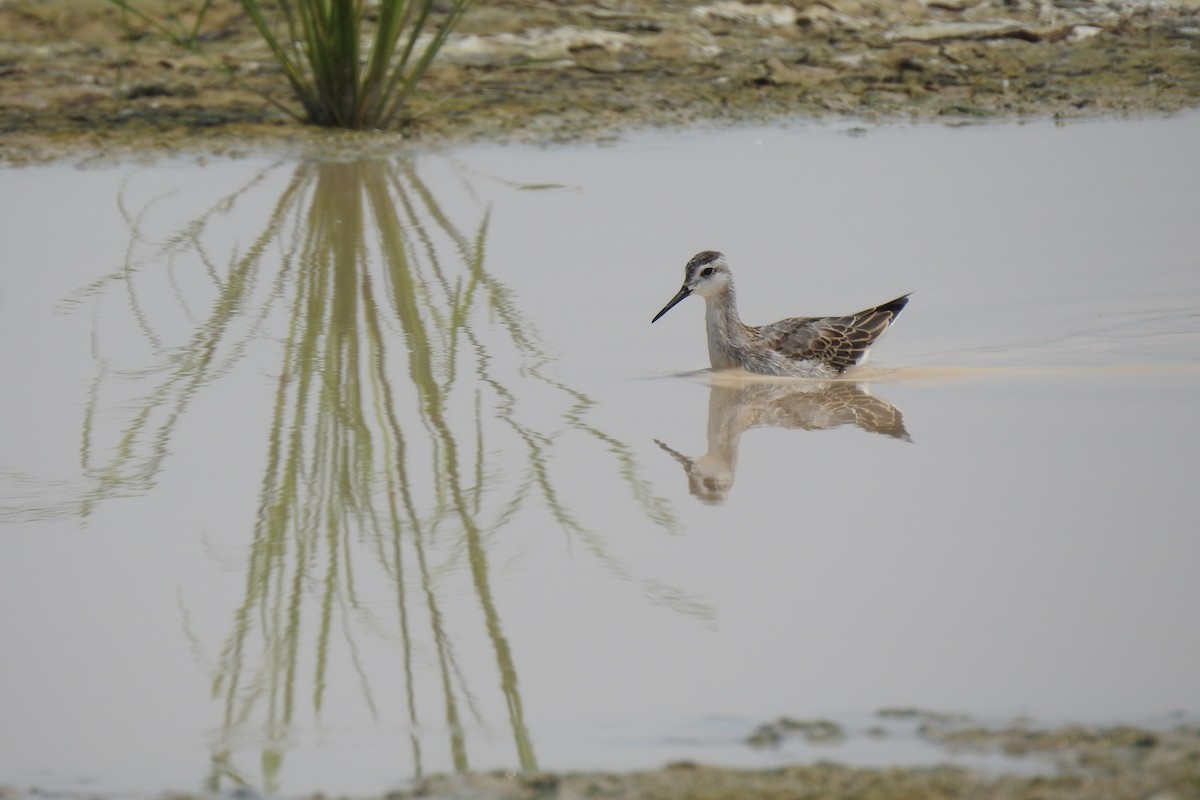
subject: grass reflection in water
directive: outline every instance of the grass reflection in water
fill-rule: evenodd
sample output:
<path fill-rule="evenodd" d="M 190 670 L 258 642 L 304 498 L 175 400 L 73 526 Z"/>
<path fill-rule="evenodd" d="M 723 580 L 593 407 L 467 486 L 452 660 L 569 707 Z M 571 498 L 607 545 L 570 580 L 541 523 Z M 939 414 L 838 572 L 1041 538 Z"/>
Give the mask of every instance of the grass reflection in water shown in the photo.
<path fill-rule="evenodd" d="M 236 764 L 247 745 L 260 751 L 262 788 L 272 792 L 283 784 L 283 763 L 305 703 L 319 716 L 334 692 L 333 663 L 351 661 L 358 695 L 375 718 L 401 713 L 412 764 L 400 771 L 421 775 L 429 743 L 443 737 L 453 769 L 469 769 L 468 736 L 472 726 L 488 726 L 488 698 L 475 692 L 498 684 L 518 767 L 536 769 L 534 742 L 526 722 L 515 663 L 494 593 L 492 555 L 500 530 L 525 514 L 541 514 L 581 544 L 605 571 L 638 587 L 648 599 L 694 617 L 711 618 L 713 610 L 678 588 L 635 576 L 588 521 L 596 516 L 574 507 L 551 463 L 561 448 L 586 446 L 602 451 L 624 496 L 648 522 L 669 533 L 678 527 L 671 510 L 641 477 L 631 449 L 588 421 L 589 398 L 552 377 L 549 357 L 504 285 L 485 268 L 486 209 L 469 234 L 452 222 L 411 158 L 299 164 L 246 250 L 221 259 L 216 230 L 233 220 L 271 169 L 155 243 L 143 231 L 152 204 L 128 216 L 133 234 L 124 268 L 84 289 L 79 297 L 108 295 L 119 284 L 155 366 L 130 372 L 112 369 L 103 357 L 84 426 L 83 456 L 100 498 L 149 490 L 163 466 L 173 433 L 194 398 L 267 343 L 279 346 L 266 456 L 243 596 L 237 604 L 232 630 L 212 661 L 214 694 L 224 705 L 207 788 L 259 784 Z M 478 608 L 473 634 L 447 623 L 447 583 L 451 574 L 466 575 Z M 115 394 L 138 392 L 112 445 L 103 447 L 96 420 Z M 152 266 L 170 280 L 174 315 L 152 305 L 139 288 Z M 397 641 L 402 669 L 371 660 L 372 637 Z M 463 664 L 458 652 L 474 648 L 483 639 L 495 679 L 481 681 L 479 663 Z M 363 587 L 382 576 L 393 598 L 387 611 Z M 184 335 L 165 333 L 159 319 L 189 319 Z"/>

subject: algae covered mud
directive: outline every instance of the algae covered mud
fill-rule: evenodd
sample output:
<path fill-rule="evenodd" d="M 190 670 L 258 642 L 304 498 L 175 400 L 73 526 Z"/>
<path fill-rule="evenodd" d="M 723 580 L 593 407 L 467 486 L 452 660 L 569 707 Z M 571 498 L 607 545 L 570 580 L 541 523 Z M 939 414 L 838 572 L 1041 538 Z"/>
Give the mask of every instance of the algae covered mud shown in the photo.
<path fill-rule="evenodd" d="M 1033 3 L 1029 0 L 839 0 L 749 3 L 730 0 L 654 3 L 635 1 L 567 4 L 538 0 L 480 3 L 468 14 L 430 72 L 402 130 L 405 135 L 423 138 L 556 140 L 603 136 L 627 127 L 719 121 L 748 122 L 793 115 L 969 119 L 1018 115 L 1075 116 L 1128 111 L 1170 111 L 1200 105 L 1200 3 L 1196 0 Z M 0 97 L 1 158 L 11 164 L 53 158 L 86 147 L 113 153 L 186 148 L 219 151 L 285 144 L 298 138 L 346 139 L 304 128 L 262 99 L 261 91 L 288 102 L 285 80 L 236 2 L 219 0 L 208 7 L 199 33 L 206 57 L 191 54 L 100 0 L 10 0 L 0 5 L 0 65 L 5 87 Z M 192 2 L 175 11 L 185 25 L 203 4 Z"/>

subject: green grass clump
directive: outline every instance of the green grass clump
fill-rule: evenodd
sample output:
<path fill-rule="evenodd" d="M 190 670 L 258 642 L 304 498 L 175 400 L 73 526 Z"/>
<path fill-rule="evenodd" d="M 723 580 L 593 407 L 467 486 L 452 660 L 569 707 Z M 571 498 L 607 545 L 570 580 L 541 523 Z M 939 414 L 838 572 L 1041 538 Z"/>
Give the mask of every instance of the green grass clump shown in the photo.
<path fill-rule="evenodd" d="M 287 112 L 318 125 L 356 129 L 378 129 L 393 125 L 410 95 L 472 0 L 379 0 L 375 4 L 359 0 L 276 0 L 270 3 L 240 0 L 243 7 L 274 56 L 304 112 L 302 116 L 285 107 Z M 110 0 L 113 4 L 169 34 L 189 49 L 203 53 L 196 33 L 210 2 L 204 3 L 194 24 L 187 32 L 137 7 L 136 0 Z"/>

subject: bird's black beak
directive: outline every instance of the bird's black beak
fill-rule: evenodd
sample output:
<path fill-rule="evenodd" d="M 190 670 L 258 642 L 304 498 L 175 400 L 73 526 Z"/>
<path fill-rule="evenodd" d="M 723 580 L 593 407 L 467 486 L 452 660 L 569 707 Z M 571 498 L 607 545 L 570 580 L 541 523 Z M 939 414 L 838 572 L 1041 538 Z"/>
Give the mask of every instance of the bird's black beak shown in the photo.
<path fill-rule="evenodd" d="M 668 312 L 672 308 L 690 295 L 692 291 L 688 286 L 684 285 L 679 291 L 652 319 L 652 323 L 656 321 Z"/>

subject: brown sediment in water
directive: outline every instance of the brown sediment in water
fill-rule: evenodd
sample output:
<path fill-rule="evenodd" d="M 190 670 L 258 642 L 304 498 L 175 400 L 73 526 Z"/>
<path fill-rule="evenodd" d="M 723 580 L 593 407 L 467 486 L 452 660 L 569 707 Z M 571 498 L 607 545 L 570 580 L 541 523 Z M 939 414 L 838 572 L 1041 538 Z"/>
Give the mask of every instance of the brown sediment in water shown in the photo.
<path fill-rule="evenodd" d="M 819 379 L 785 376 L 766 376 L 738 369 L 702 370 L 679 374 L 680 377 L 696 377 L 716 387 L 735 387 L 751 384 L 799 384 L 860 383 L 865 384 L 946 382 L 995 377 L 1031 376 L 1036 377 L 1079 377 L 1093 375 L 1194 375 L 1200 368 L 1193 365 L 1164 363 L 1160 364 L 1135 364 L 1028 366 L 1011 365 L 989 366 L 920 365 L 912 366 L 897 364 L 872 364 L 855 367 L 836 377 Z"/>
<path fill-rule="evenodd" d="M 941 366 L 888 366 L 865 365 L 854 367 L 835 377 L 823 378 L 813 378 L 763 375 L 739 369 L 703 370 L 680 375 L 686 377 L 696 376 L 716 387 L 735 387 L 751 384 L 814 384 L 859 383 L 870 384 L 911 381 L 934 381 L 957 380 L 998 375 L 1057 372 L 1051 368 L 1028 368 Z"/>
<path fill-rule="evenodd" d="M 200 31 L 206 57 L 193 55 L 102 0 L 10 0 L 0 5 L 0 76 L 0 160 L 13 165 L 94 153 L 117 157 L 184 152 L 230 154 L 316 147 L 327 153 L 386 152 L 411 139 L 427 142 L 482 140 L 545 142 L 601 138 L 636 127 L 761 122 L 784 117 L 831 117 L 861 120 L 940 119 L 953 122 L 1024 117 L 1070 118 L 1116 113 L 1170 112 L 1200 106 L 1200 0 L 1031 3 L 1024 0 L 825 0 L 793 3 L 694 2 L 561 4 L 545 0 L 477 4 L 466 16 L 395 132 L 330 132 L 301 124 L 265 101 L 259 91 L 290 104 L 285 79 L 235 1 L 215 0 Z M 173 3 L 185 25 L 200 2 Z"/>

